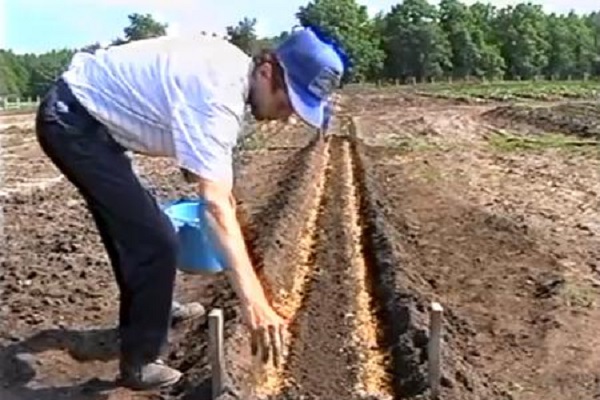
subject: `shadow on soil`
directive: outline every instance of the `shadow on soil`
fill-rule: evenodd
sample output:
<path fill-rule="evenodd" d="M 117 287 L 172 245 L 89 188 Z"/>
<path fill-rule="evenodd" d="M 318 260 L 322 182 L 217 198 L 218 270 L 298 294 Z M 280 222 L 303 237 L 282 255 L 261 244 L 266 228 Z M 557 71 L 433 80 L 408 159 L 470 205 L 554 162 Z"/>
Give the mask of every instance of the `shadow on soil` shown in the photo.
<path fill-rule="evenodd" d="M 118 358 L 118 338 L 116 329 L 95 329 L 82 331 L 74 330 L 52 329 L 43 331 L 23 341 L 0 348 L 0 397 L 4 400 L 46 400 L 77 398 L 96 399 L 100 400 L 107 398 L 102 392 L 116 387 L 114 381 L 92 379 L 73 386 L 42 388 L 31 388 L 27 386 L 36 378 L 34 355 L 51 350 L 63 351 L 79 362 L 100 361 L 107 362 Z"/>
<path fill-rule="evenodd" d="M 0 400 L 55 400 L 59 399 L 86 400 L 109 400 L 111 391 L 118 389 L 113 378 L 107 379 L 94 378 L 69 386 L 59 386 L 39 388 L 31 387 L 37 378 L 35 367 L 37 363 L 34 355 L 50 351 L 62 351 L 76 361 L 81 363 L 92 362 L 106 362 L 117 360 L 119 356 L 119 348 L 118 333 L 116 329 L 98 329 L 80 330 L 50 329 L 38 333 L 20 342 L 0 347 Z M 165 389 L 164 393 L 152 392 L 139 392 L 139 397 L 133 396 L 132 399 L 156 399 L 175 398 L 184 400 L 211 399 L 212 388 L 210 379 L 192 379 L 184 377 L 180 383 L 171 389 Z M 227 392 L 231 391 L 228 380 L 226 379 Z M 64 374 L 74 373 L 72 369 Z M 94 374 L 99 371 L 93 370 Z M 225 396 L 231 393 L 224 393 Z"/>

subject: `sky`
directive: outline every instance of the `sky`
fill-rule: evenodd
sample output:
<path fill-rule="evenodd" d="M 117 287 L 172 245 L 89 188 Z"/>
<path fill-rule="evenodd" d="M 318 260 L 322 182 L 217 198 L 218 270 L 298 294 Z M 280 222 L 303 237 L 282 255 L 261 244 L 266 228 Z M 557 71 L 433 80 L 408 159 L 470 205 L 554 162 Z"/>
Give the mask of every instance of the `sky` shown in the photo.
<path fill-rule="evenodd" d="M 131 13 L 151 13 L 157 20 L 169 24 L 168 34 L 172 35 L 193 33 L 203 31 L 225 35 L 225 28 L 229 25 L 234 25 L 245 16 L 257 19 L 257 32 L 260 36 L 275 35 L 294 26 L 297 22 L 295 15 L 300 6 L 305 5 L 309 1 L 283 0 L 20 0 L 0 0 L 0 48 L 11 49 L 18 53 L 32 52 L 37 53 L 56 48 L 72 48 L 81 47 L 96 42 L 107 43 L 123 34 L 123 28 L 128 25 L 127 15 Z M 577 12 L 588 12 L 600 9 L 600 0 L 531 0 L 535 3 L 542 4 L 547 12 L 568 12 L 573 9 Z M 359 0 L 358 2 L 367 6 L 371 15 L 383 10 L 388 11 L 392 5 L 397 4 L 401 0 Z M 521 2 L 518 0 L 490 0 L 494 5 L 501 6 Z M 466 4 L 474 2 L 466 0 Z"/>

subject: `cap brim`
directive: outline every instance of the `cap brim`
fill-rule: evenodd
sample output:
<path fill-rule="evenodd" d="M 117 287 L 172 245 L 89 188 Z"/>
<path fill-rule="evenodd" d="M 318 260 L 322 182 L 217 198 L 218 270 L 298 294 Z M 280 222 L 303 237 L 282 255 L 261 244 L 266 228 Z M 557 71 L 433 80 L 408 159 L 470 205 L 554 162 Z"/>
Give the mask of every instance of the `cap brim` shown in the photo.
<path fill-rule="evenodd" d="M 326 102 L 322 101 L 307 93 L 288 79 L 286 79 L 286 83 L 288 91 L 288 94 L 290 101 L 295 113 L 305 122 L 315 128 L 320 129 L 323 122 L 324 109 Z"/>

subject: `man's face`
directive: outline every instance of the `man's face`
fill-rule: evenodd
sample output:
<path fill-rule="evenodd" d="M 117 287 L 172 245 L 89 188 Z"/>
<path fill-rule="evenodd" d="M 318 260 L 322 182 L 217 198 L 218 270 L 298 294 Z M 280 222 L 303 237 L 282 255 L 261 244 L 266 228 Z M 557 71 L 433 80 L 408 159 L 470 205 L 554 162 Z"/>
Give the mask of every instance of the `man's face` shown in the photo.
<path fill-rule="evenodd" d="M 250 92 L 250 104 L 253 115 L 257 121 L 268 120 L 279 120 L 286 121 L 294 112 L 287 94 L 285 87 L 278 87 L 274 83 L 274 72 L 272 64 L 268 63 L 264 63 L 255 70 L 254 80 Z"/>

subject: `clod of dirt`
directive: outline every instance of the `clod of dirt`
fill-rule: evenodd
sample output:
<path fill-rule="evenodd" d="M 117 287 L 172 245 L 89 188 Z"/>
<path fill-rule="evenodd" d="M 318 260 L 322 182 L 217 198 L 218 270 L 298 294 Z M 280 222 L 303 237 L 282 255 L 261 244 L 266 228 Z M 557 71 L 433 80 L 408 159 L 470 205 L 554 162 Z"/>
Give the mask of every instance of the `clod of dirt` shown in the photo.
<path fill-rule="evenodd" d="M 536 287 L 535 296 L 539 298 L 543 298 L 547 299 L 560 294 L 561 290 L 564 289 L 566 282 L 565 278 L 561 276 L 550 276 L 541 281 L 536 282 Z"/>

